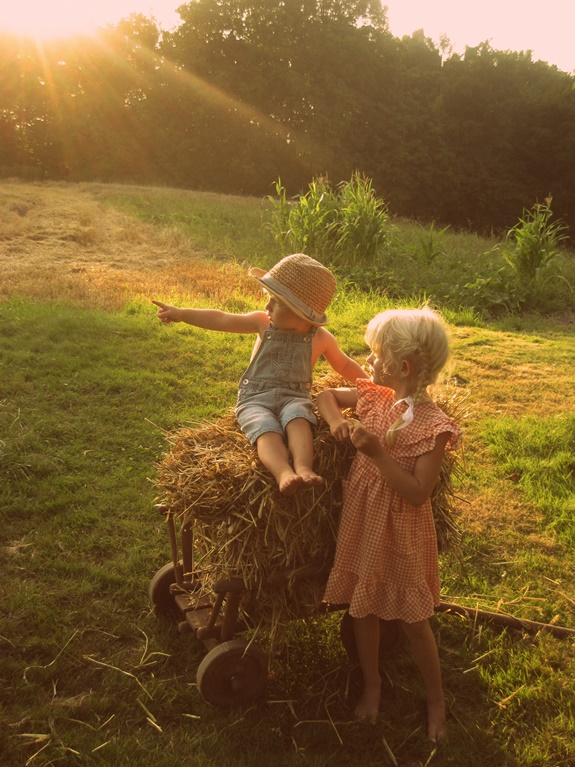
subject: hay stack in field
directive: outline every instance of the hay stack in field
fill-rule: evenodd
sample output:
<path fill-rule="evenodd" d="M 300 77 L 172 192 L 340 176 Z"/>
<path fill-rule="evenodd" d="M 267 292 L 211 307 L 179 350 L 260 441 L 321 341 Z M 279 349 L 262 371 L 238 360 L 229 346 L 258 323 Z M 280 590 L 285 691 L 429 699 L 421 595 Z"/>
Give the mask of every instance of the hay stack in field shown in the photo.
<path fill-rule="evenodd" d="M 281 495 L 272 477 L 259 462 L 255 451 L 239 429 L 232 411 L 212 423 L 202 423 L 194 428 L 181 428 L 169 437 L 172 447 L 159 466 L 156 484 L 161 494 L 158 500 L 177 520 L 194 526 L 194 576 L 202 583 L 197 595 L 212 594 L 215 580 L 239 577 L 247 589 L 240 608 L 247 624 L 264 626 L 274 634 L 291 620 L 317 614 L 329 570 L 333 561 L 338 521 L 341 507 L 341 479 L 346 475 L 355 453 L 353 445 L 334 441 L 326 424 L 321 418 L 315 433 L 315 469 L 325 480 L 324 484 L 306 489 L 291 497 Z M 448 454 L 432 500 L 440 549 L 457 542 L 460 533 L 452 512 L 453 492 L 451 482 L 455 459 Z M 343 384 L 332 377 L 316 382 L 315 391 Z M 453 415 L 454 400 L 443 402 L 444 410 Z"/>

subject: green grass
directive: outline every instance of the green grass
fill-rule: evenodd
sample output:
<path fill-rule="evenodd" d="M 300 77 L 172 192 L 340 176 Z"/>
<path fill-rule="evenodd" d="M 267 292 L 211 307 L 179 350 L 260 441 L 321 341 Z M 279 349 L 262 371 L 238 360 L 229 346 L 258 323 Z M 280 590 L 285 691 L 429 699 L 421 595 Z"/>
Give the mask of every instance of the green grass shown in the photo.
<path fill-rule="evenodd" d="M 486 420 L 483 425 L 483 434 L 497 460 L 498 469 L 502 476 L 512 477 L 517 484 L 517 491 L 542 511 L 547 525 L 555 530 L 572 546 L 575 542 L 575 418 L 572 413 L 551 418 L 535 418 Z"/>
<path fill-rule="evenodd" d="M 327 243 L 307 251 L 335 269 L 341 285 L 357 286 L 363 291 L 377 290 L 394 301 L 410 295 L 420 302 L 425 298 L 453 312 L 470 311 L 478 318 L 494 318 L 516 313 L 520 307 L 550 313 L 575 309 L 575 261 L 572 249 L 560 248 L 554 256 L 553 264 L 559 277 L 542 282 L 526 301 L 512 271 L 507 270 L 502 238 L 494 235 L 487 237 L 468 232 L 437 228 L 433 221 L 427 226 L 404 219 L 394 218 L 391 210 L 386 236 L 368 232 L 367 223 L 359 225 L 367 242 L 377 240 L 377 258 L 365 265 L 355 252 L 349 256 L 347 266 L 334 246 L 332 253 Z M 178 190 L 116 185 L 86 185 L 91 194 L 111 205 L 148 223 L 174 229 L 185 236 L 194 247 L 216 259 L 229 259 L 270 268 L 285 253 L 274 237 L 274 211 L 271 203 L 253 198 L 225 197 L 221 195 Z M 312 210 L 308 214 L 315 228 L 321 223 L 318 213 Z M 361 200 L 359 210 L 364 216 L 370 209 L 369 202 Z M 296 235 L 294 241 L 285 243 L 296 249 L 302 248 Z"/>
<path fill-rule="evenodd" d="M 101 311 L 66 302 L 33 301 L 23 297 L 2 301 L 0 317 L 0 469 L 2 477 L 0 603 L 0 766 L 96 765 L 220 767 L 392 765 L 418 765 L 568 767 L 574 763 L 575 676 L 574 641 L 542 634 L 533 636 L 440 614 L 435 619 L 449 713 L 450 739 L 434 756 L 425 736 L 422 689 L 411 657 L 403 650 L 384 665 L 383 714 L 377 727 L 353 721 L 350 713 L 359 685 L 357 671 L 340 645 L 338 613 L 291 625 L 288 644 L 274 655 L 267 699 L 246 710 L 219 711 L 204 702 L 195 686 L 195 673 L 205 650 L 201 643 L 151 614 L 147 593 L 150 578 L 171 557 L 165 524 L 155 507 L 155 466 L 169 447 L 165 434 L 195 419 L 213 418 L 234 403 L 237 381 L 249 357 L 252 339 L 159 325 L 147 301 L 136 295 L 121 311 Z M 573 327 L 530 314 L 487 325 L 468 311 L 446 310 L 453 327 L 453 374 L 471 390 L 463 473 L 458 485 L 464 540 L 460 558 L 448 555 L 442 559 L 442 591 L 447 600 L 575 627 L 575 557 L 572 544 Z M 342 288 L 332 307 L 329 325 L 347 351 L 364 356 L 363 328 L 370 317 L 393 300 Z M 232 248 L 228 257 L 245 259 Z M 402 302 L 418 301 L 410 292 Z"/>
<path fill-rule="evenodd" d="M 264 201 L 256 198 L 228 197 L 214 193 L 186 191 L 182 190 L 114 185 L 97 186 L 89 185 L 90 193 L 121 211 L 134 216 L 147 223 L 175 229 L 184 235 L 190 242 L 192 246 L 216 259 L 227 258 L 270 266 L 281 257 L 271 234 L 263 224 L 269 219 L 270 205 Z"/>

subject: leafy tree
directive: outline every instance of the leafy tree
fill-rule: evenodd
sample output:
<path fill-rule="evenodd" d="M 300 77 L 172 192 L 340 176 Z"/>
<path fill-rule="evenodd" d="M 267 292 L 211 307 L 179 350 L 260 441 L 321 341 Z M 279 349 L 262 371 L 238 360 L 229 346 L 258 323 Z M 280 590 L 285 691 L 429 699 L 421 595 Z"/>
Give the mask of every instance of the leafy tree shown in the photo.
<path fill-rule="evenodd" d="M 271 0 L 234 1 L 230 0 L 197 0 L 178 9 L 184 23 L 174 34 L 167 37 L 164 48 L 189 75 L 194 101 L 186 110 L 218 115 L 219 130 L 212 122 L 206 146 L 217 146 L 218 154 L 244 154 L 246 146 L 253 147 L 249 134 L 257 133 L 257 143 L 265 157 L 266 150 L 287 160 L 286 184 L 300 184 L 315 172 L 331 171 L 346 157 L 345 147 L 341 146 L 342 124 L 351 118 L 357 98 L 358 69 L 352 62 L 372 34 L 385 28 L 385 17 L 377 3 L 360 0 L 351 3 L 340 0 L 289 0 L 279 5 Z M 199 85 L 207 82 L 218 88 L 219 103 L 207 103 L 214 91 L 202 95 Z M 232 128 L 243 141 L 235 141 L 230 135 Z"/>
<path fill-rule="evenodd" d="M 28 52 L 14 36 L 3 35 L 0 39 L 0 170 L 9 175 L 20 174 L 25 175 L 27 164 L 31 164 L 29 152 L 28 133 L 34 119 L 30 97 L 30 90 L 25 82 L 32 69 Z"/>
<path fill-rule="evenodd" d="M 400 40 L 389 33 L 385 8 L 376 0 L 194 0 L 178 8 L 182 22 L 174 32 L 161 33 L 154 21 L 136 13 L 93 38 L 62 40 L 46 45 L 5 37 L 0 48 L 0 169 L 55 177 L 136 181 L 259 195 L 269 193 L 272 179 L 279 177 L 290 196 L 302 191 L 312 178 L 325 177 L 336 186 L 357 172 L 367 175 L 393 212 L 441 224 L 503 229 L 527 206 L 552 194 L 556 213 L 569 224 L 575 214 L 575 78 L 526 54 L 494 50 L 487 42 L 455 56 L 444 39 L 438 47 L 420 31 Z"/>
<path fill-rule="evenodd" d="M 573 79 L 542 62 L 532 62 L 530 53 L 494 51 L 487 42 L 475 48 L 468 48 L 463 58 L 454 55 L 445 63 L 442 87 L 445 116 L 445 135 L 451 149 L 454 172 L 454 186 L 447 210 L 448 219 L 455 223 L 502 228 L 511 220 L 535 197 L 543 198 L 559 189 L 560 208 L 573 199 L 574 185 L 565 176 L 574 178 L 575 98 Z"/>

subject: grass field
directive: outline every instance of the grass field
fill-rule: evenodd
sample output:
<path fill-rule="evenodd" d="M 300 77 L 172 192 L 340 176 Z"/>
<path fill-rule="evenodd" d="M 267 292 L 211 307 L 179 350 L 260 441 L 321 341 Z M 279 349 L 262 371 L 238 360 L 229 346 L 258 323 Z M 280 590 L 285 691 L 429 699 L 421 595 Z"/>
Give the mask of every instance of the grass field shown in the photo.
<path fill-rule="evenodd" d="M 0 183 L 0 446 L 2 547 L 0 627 L 0 766 L 96 765 L 167 767 L 178 764 L 207 767 L 419 765 L 569 767 L 575 763 L 575 639 L 512 631 L 450 615 L 435 618 L 449 712 L 449 739 L 434 751 L 425 738 L 422 688 L 409 654 L 401 652 L 386 665 L 381 720 L 374 726 L 354 721 L 350 713 L 358 687 L 357 671 L 340 645 L 338 613 L 291 625 L 288 644 L 274 656 L 266 700 L 247 709 L 221 711 L 206 705 L 195 686 L 195 671 L 205 651 L 202 644 L 152 615 L 146 594 L 151 576 L 171 558 L 165 523 L 154 507 L 156 466 L 169 447 L 166 436 L 183 424 L 217 416 L 234 403 L 236 383 L 249 356 L 251 339 L 158 324 L 150 298 L 241 311 L 259 307 L 262 295 L 246 274 L 248 265 L 270 265 L 279 255 L 263 225 L 265 206 L 261 201 L 170 190 L 99 185 Z M 457 490 L 463 540 L 461 556 L 445 555 L 442 560 L 443 600 L 575 629 L 575 376 L 575 318 L 569 310 L 549 316 L 516 314 L 491 323 L 451 304 L 444 309 L 451 325 L 453 358 L 449 374 L 467 394 L 464 457 Z M 363 361 L 363 327 L 375 312 L 391 302 L 416 302 L 417 296 L 377 296 L 349 286 L 338 294 L 330 313 L 330 327 L 345 349 Z M 478 264 L 494 243 L 465 233 L 450 235 L 450 259 Z"/>

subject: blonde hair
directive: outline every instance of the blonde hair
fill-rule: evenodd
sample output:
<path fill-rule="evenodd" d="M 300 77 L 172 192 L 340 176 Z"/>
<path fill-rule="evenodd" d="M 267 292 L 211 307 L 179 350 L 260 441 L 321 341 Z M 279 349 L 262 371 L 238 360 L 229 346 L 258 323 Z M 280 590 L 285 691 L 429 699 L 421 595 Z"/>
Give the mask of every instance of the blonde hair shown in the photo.
<path fill-rule="evenodd" d="M 365 340 L 374 353 L 383 360 L 385 368 L 392 373 L 398 373 L 403 360 L 408 360 L 414 368 L 416 379 L 415 389 L 412 396 L 415 405 L 427 394 L 427 386 L 435 382 L 449 358 L 449 344 L 445 324 L 440 315 L 428 307 L 417 309 L 390 309 L 375 316 L 369 323 L 365 332 Z M 405 425 L 401 417 L 390 428 L 386 435 L 386 442 L 391 448 L 395 443 L 399 427 Z"/>

